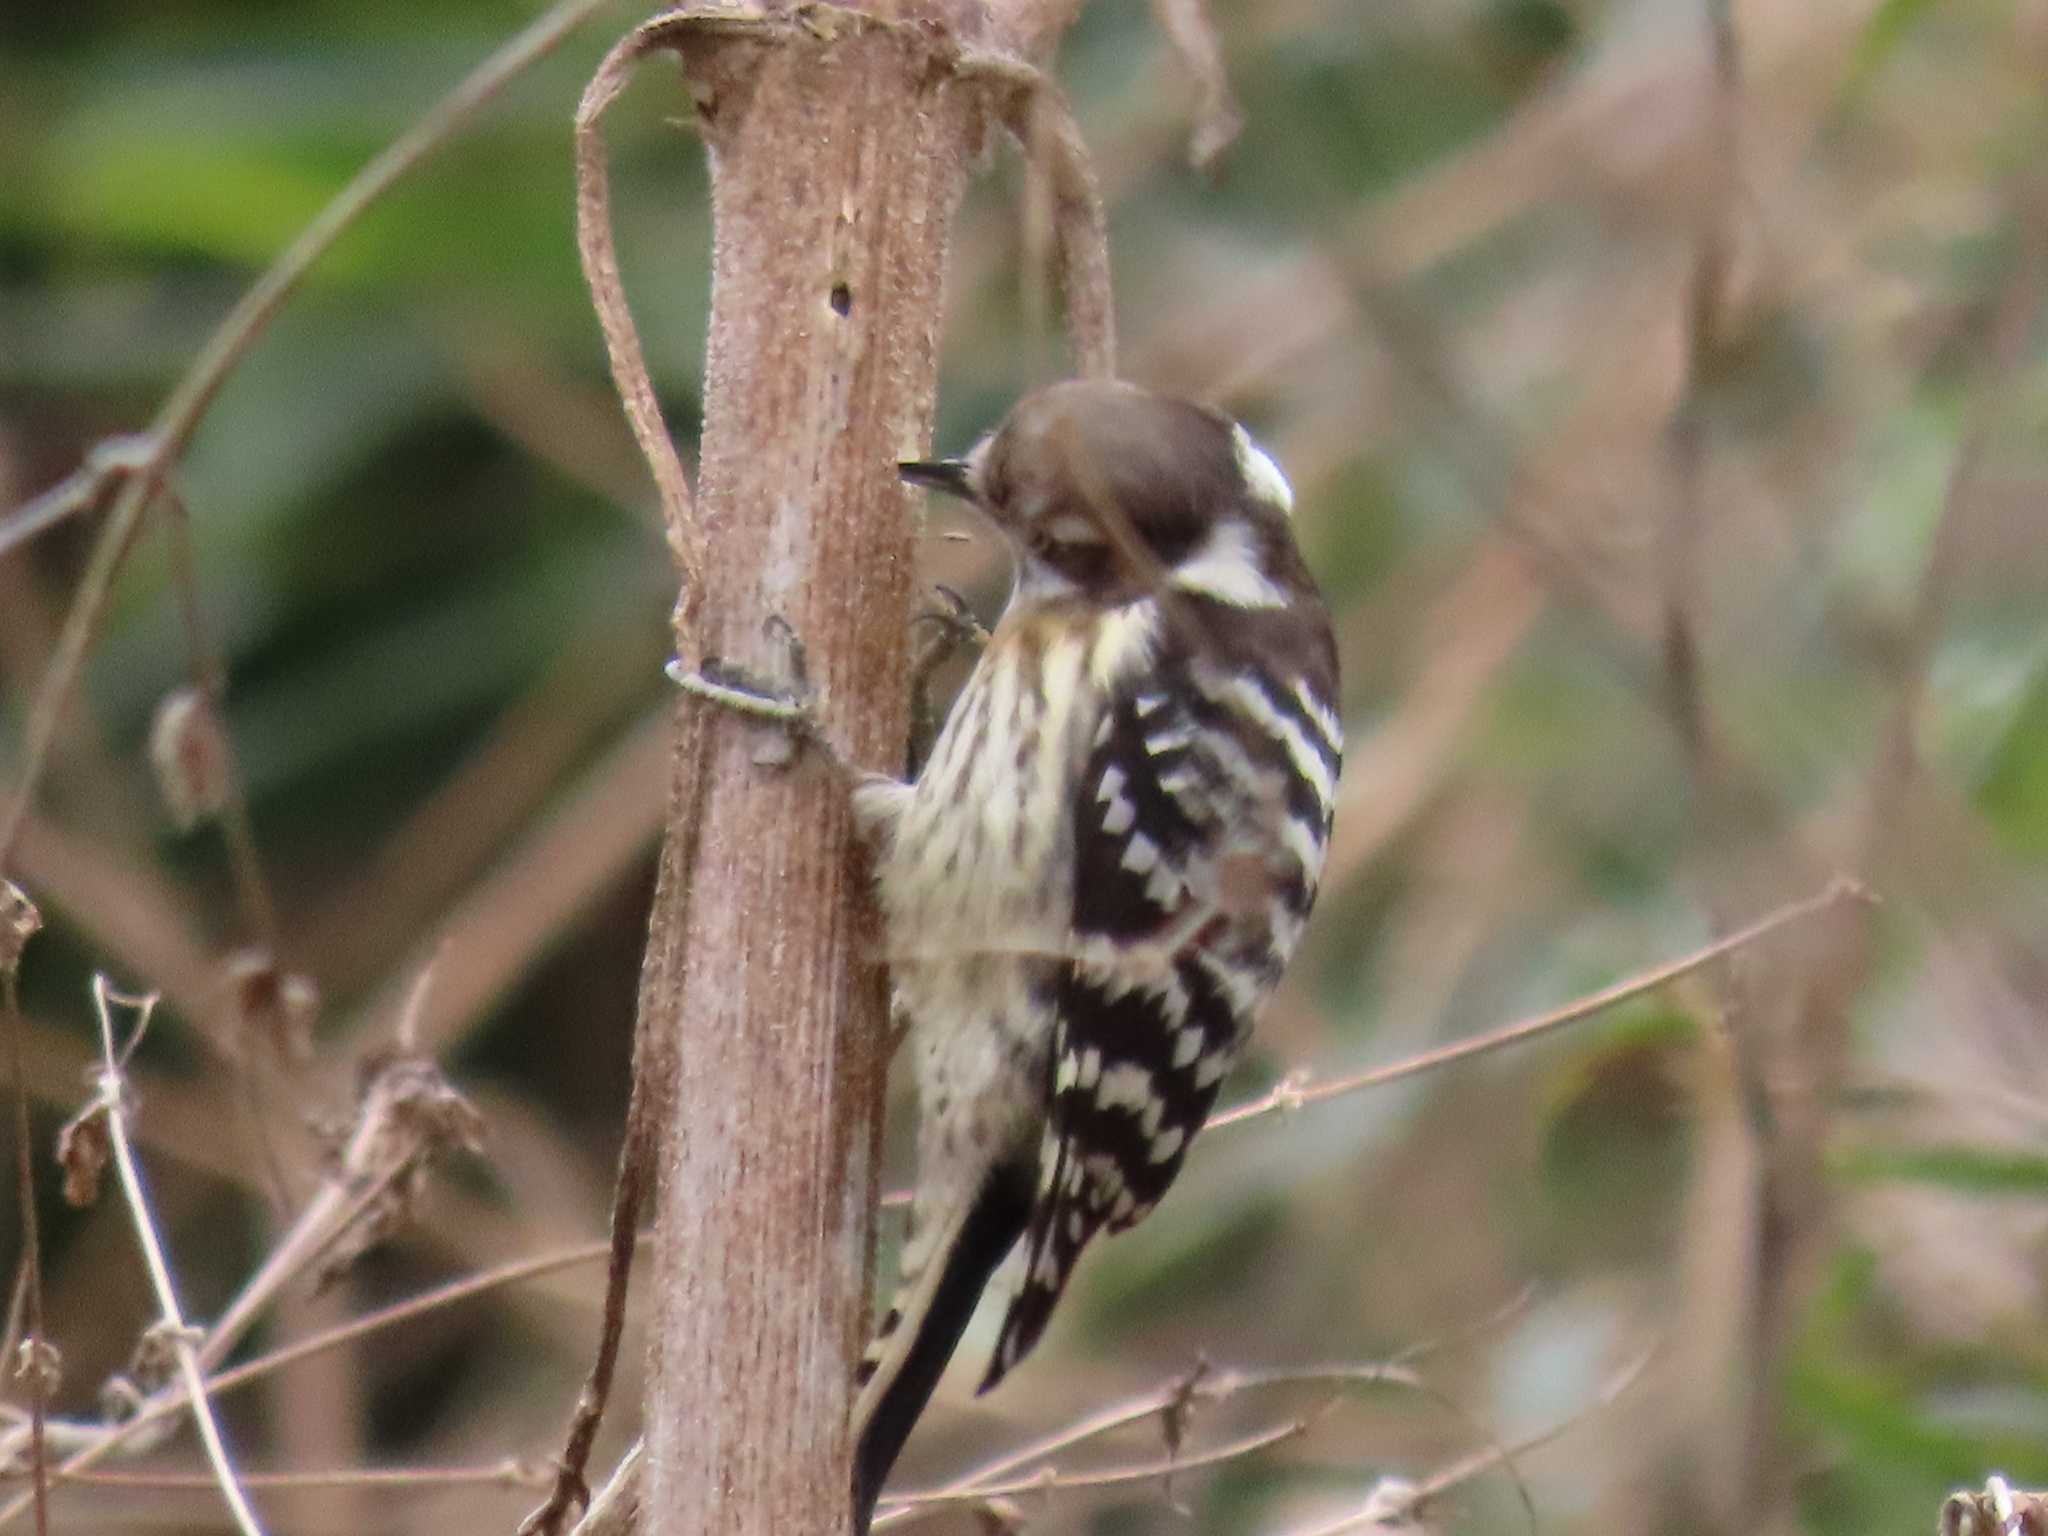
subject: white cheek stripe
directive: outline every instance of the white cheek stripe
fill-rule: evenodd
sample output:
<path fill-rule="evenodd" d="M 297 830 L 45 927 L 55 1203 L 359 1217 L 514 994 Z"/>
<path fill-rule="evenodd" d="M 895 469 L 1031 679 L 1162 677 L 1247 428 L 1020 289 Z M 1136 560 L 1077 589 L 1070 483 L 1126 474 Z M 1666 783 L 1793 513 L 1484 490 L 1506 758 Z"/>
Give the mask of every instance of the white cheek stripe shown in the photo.
<path fill-rule="evenodd" d="M 1234 427 L 1233 437 L 1237 461 L 1247 489 L 1253 497 L 1273 505 L 1289 515 L 1293 511 L 1294 497 L 1290 484 L 1274 460 L 1256 444 L 1242 426 Z"/>
<path fill-rule="evenodd" d="M 1262 571 L 1247 525 L 1234 521 L 1218 525 L 1192 557 L 1175 566 L 1171 574 L 1172 585 L 1245 609 L 1271 609 L 1285 607 L 1288 595 Z"/>

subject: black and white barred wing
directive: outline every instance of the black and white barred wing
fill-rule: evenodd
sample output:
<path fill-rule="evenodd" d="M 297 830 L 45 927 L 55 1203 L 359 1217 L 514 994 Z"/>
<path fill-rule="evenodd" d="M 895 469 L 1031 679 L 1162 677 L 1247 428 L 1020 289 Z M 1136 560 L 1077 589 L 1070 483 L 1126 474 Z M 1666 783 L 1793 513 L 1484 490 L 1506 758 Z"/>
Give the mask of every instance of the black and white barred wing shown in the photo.
<path fill-rule="evenodd" d="M 1112 699 L 1082 776 L 1073 911 L 1076 956 L 1059 981 L 1057 1034 L 1051 1056 L 1050 1109 L 1021 1289 L 1008 1310 L 984 1391 L 1037 1343 L 1081 1250 L 1100 1229 L 1119 1231 L 1144 1218 L 1173 1182 L 1250 1030 L 1256 1008 L 1282 971 L 1312 904 L 1328 834 L 1341 745 L 1334 713 L 1300 681 L 1277 681 L 1255 667 L 1196 662 L 1181 676 L 1156 677 Z"/>

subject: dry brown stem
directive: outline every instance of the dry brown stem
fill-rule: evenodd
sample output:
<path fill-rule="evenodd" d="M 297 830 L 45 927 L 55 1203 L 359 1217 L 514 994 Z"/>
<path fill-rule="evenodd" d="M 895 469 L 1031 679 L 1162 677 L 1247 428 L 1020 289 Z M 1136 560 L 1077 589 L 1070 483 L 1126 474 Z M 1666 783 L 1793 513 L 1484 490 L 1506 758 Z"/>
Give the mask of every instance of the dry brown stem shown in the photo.
<path fill-rule="evenodd" d="M 1349 1532 L 1371 1529 L 1412 1530 L 1418 1518 L 1447 1492 L 1496 1466 L 1512 1467 L 1515 1458 L 1554 1442 L 1592 1414 L 1612 1405 L 1639 1380 L 1654 1355 L 1645 1351 L 1607 1381 L 1593 1401 L 1577 1413 L 1510 1446 L 1498 1446 L 1464 1457 L 1418 1480 L 1384 1479 L 1358 1512 L 1293 1533 L 1289 1536 L 1342 1536 Z M 1534 1511 L 1529 1510 L 1531 1529 L 1535 1528 Z"/>
<path fill-rule="evenodd" d="M 477 1487 L 530 1488 L 542 1485 L 547 1474 L 515 1460 L 507 1459 L 489 1465 L 356 1468 L 310 1471 L 241 1472 L 240 1481 L 244 1487 L 283 1491 L 305 1491 L 344 1488 L 386 1489 L 403 1491 Z M 70 1480 L 80 1485 L 139 1490 L 179 1491 L 209 1489 L 216 1485 L 211 1475 L 170 1472 L 83 1472 Z"/>
<path fill-rule="evenodd" d="M 828 5 L 787 16 L 709 9 L 658 16 L 615 47 L 589 88 L 579 117 L 580 243 L 622 398 L 660 489 L 682 589 L 675 620 L 679 665 L 690 680 L 714 659 L 811 697 L 815 728 L 851 762 L 893 762 L 902 748 L 909 522 L 892 464 L 928 443 L 947 229 L 984 127 L 987 90 L 939 14 L 886 22 Z M 574 1498 L 608 1381 L 639 1204 L 660 1152 L 656 1357 L 648 1409 L 648 1506 L 663 1530 L 828 1530 L 846 1519 L 845 1397 L 863 1318 L 883 1033 L 840 784 L 760 748 L 759 726 L 704 706 L 703 689 L 679 710 L 670 810 L 638 1014 L 634 1095 L 614 1212 L 615 1247 L 602 1348 L 577 1416 L 557 1493 L 529 1528 L 553 1530 Z M 659 47 L 681 55 L 712 157 L 715 243 L 700 506 L 695 505 L 653 395 L 612 250 L 599 118 L 640 56 Z M 991 28 L 1003 112 L 1052 172 L 1072 334 L 1085 371 L 1114 369 L 1101 205 L 1064 101 L 1024 60 L 1064 19 L 1064 9 L 1020 5 Z"/>
<path fill-rule="evenodd" d="M 1067 332 L 1077 374 L 1088 377 L 1113 378 L 1117 370 L 1116 328 L 1111 290 L 1106 212 L 1088 152 L 1063 91 L 1049 78 L 1032 70 L 1030 79 L 1009 95 L 1003 114 L 1050 193 L 1050 232 L 1058 258 Z M 973 71 L 975 59 L 963 59 L 963 71 Z"/>
<path fill-rule="evenodd" d="M 873 1529 L 888 1529 L 908 1522 L 924 1509 L 937 1504 L 968 1503 L 1016 1493 L 1160 1477 L 1193 1464 L 1190 1459 L 1160 1467 L 1148 1464 L 1142 1475 L 1118 1468 L 1103 1474 L 1061 1474 L 1050 1459 L 1131 1426 L 1184 1414 L 1191 1403 L 1219 1403 L 1246 1391 L 1303 1384 L 1392 1385 L 1425 1391 L 1419 1375 L 1406 1363 L 1386 1362 L 1250 1372 L 1203 1368 L 1131 1398 L 1106 1406 L 1045 1436 L 1004 1453 L 933 1490 L 886 1495 Z M 1044 1464 L 1028 1476 L 1015 1475 L 1036 1463 Z M 1277 1438 L 1299 1432 L 1289 1424 Z M 1240 1445 L 1231 1454 L 1247 1454 Z"/>
<path fill-rule="evenodd" d="M 1526 1306 L 1530 1293 L 1527 1288 L 1485 1318 L 1451 1338 L 1419 1341 L 1389 1361 L 1252 1369 L 1216 1368 L 1203 1359 L 1188 1373 L 1149 1391 L 1097 1410 L 1052 1433 L 1001 1455 L 933 1490 L 886 1496 L 887 1511 L 874 1522 L 878 1531 L 908 1522 L 936 1505 L 985 1502 L 1017 1494 L 1172 1477 L 1173 1473 L 1246 1455 L 1295 1434 L 1337 1401 L 1329 1398 L 1313 1413 L 1191 1458 L 1178 1455 L 1193 1411 L 1250 1392 L 1306 1386 L 1351 1389 L 1391 1385 L 1422 1394 L 1450 1410 L 1465 1424 L 1485 1431 L 1473 1415 L 1446 1394 L 1429 1386 L 1414 1364 L 1456 1339 L 1497 1326 Z M 1051 1465 L 1051 1458 L 1133 1426 L 1156 1420 L 1171 1456 L 1163 1463 L 1065 1475 Z M 1497 1443 L 1492 1446 L 1496 1461 L 1511 1463 L 1512 1451 Z M 1027 1476 L 1016 1475 L 1036 1463 L 1043 1464 Z"/>
<path fill-rule="evenodd" d="M 207 1377 L 203 1389 L 209 1397 L 267 1378 L 288 1365 L 343 1346 L 389 1328 L 501 1288 L 570 1267 L 593 1263 L 608 1254 L 608 1244 L 596 1243 L 509 1263 L 429 1290 L 306 1337 Z M 53 1423 L 51 1439 L 68 1454 L 65 1463 L 51 1470 L 55 1481 L 71 1481 L 108 1454 L 153 1445 L 166 1418 L 185 1410 L 185 1392 L 176 1385 L 141 1402 L 133 1416 L 117 1424 Z M 18 1499 L 0 1511 L 0 1528 L 15 1519 L 27 1501 Z"/>
<path fill-rule="evenodd" d="M 1870 903 L 1869 893 L 1852 881 L 1839 878 L 1818 894 L 1780 907 L 1754 922 L 1679 959 L 1638 974 L 1560 1008 L 1512 1023 L 1477 1037 L 1443 1046 L 1389 1065 L 1312 1086 L 1305 1074 L 1295 1073 L 1257 1100 L 1218 1113 L 1207 1123 L 1210 1129 L 1237 1124 L 1273 1111 L 1297 1109 L 1527 1041 L 1651 991 L 1711 965 L 1789 925 L 1833 910 L 1844 903 Z"/>
<path fill-rule="evenodd" d="M 1718 967 L 1707 978 L 1725 1049 L 1707 1059 L 1728 1076 L 1720 1091 L 1704 1095 L 1707 1144 L 1722 1154 L 1703 1156 L 1695 1199 L 1706 1218 L 1691 1223 L 1695 1275 L 1683 1299 L 1695 1348 L 1711 1337 L 1742 1360 L 1681 1364 L 1667 1443 L 1686 1464 L 1670 1510 L 1731 1533 L 1767 1523 L 1771 1461 L 1779 1455 L 1778 1361 L 1793 1298 L 1797 1251 L 1815 1210 L 1817 1129 L 1810 1113 L 1784 1124 L 1770 1101 L 1770 1085 L 1791 1046 L 1787 1010 L 1794 983 L 1767 961 L 1748 968 Z M 1703 0 L 1701 16 L 1710 65 L 1701 136 L 1700 197 L 1683 312 L 1684 378 L 1666 436 L 1671 484 L 1665 514 L 1657 525 L 1660 585 L 1659 699 L 1681 748 L 1704 899 L 1717 927 L 1726 927 L 1746 900 L 1800 878 L 1796 857 L 1737 789 L 1729 747 L 1710 702 L 1702 633 L 1707 614 L 1699 556 L 1712 524 L 1707 435 L 1713 373 L 1729 326 L 1727 303 L 1739 170 L 1742 69 L 1739 33 L 1728 0 Z M 1738 1251 L 1725 1284 L 1718 1271 L 1709 1283 L 1706 1253 Z M 1722 1201 L 1711 1199 L 1723 1178 L 1742 1187 Z M 1739 1160 L 1748 1178 L 1729 1177 L 1723 1164 Z"/>
<path fill-rule="evenodd" d="M 1176 1474 L 1249 1456 L 1302 1434 L 1341 1400 L 1341 1393 L 1324 1398 L 1312 1411 L 1195 1454 L 1180 1454 L 1186 1419 L 1195 1406 L 1216 1404 L 1249 1392 L 1309 1385 L 1343 1389 L 1390 1384 L 1425 1394 L 1483 1433 L 1483 1426 L 1458 1403 L 1428 1385 L 1409 1363 L 1435 1346 L 1417 1345 L 1394 1362 L 1219 1371 L 1202 1363 L 1191 1373 L 1139 1397 L 1103 1409 L 1047 1437 L 1001 1457 L 935 1490 L 890 1495 L 874 1529 L 895 1529 L 946 1505 L 998 1505 L 1021 1495 L 1042 1495 L 1063 1489 L 1102 1488 L 1155 1480 L 1169 1482 Z M 1047 1459 L 1127 1427 L 1157 1418 L 1170 1454 L 1159 1460 L 1077 1472 L 1061 1472 Z M 1420 1484 L 1409 1484 L 1411 1509 L 1445 1488 L 1498 1464 L 1514 1475 L 1533 1524 L 1534 1512 L 1514 1466 L 1514 1456 L 1561 1434 L 1570 1421 L 1514 1447 L 1495 1441 L 1448 1472 Z M 1639 1372 L 1639 1361 L 1601 1396 L 1608 1402 Z M 1046 1463 L 1027 1475 L 1014 1475 L 1033 1462 Z"/>
<path fill-rule="evenodd" d="M 227 1357 L 286 1287 L 310 1273 L 344 1243 L 355 1253 L 366 1240 L 364 1232 L 381 1233 L 407 1208 L 430 1161 L 449 1145 L 474 1141 L 474 1115 L 427 1062 L 401 1055 L 386 1062 L 370 1081 L 335 1175 L 326 1180 L 210 1329 L 199 1335 L 170 1320 L 176 1296 L 163 1294 L 169 1277 L 158 1249 L 151 1270 L 184 1379 L 153 1393 L 122 1423 L 81 1428 L 64 1437 L 77 1445 L 55 1474 L 66 1478 L 128 1444 L 169 1414 L 191 1404 L 204 1436 L 210 1417 L 203 1405 L 207 1395 L 253 1378 L 289 1360 L 414 1313 L 390 1309 L 312 1345 L 304 1344 L 202 1382 L 201 1375 Z M 98 1093 L 75 1125 L 93 1125 L 133 1209 L 141 1196 L 122 1106 L 129 1056 L 142 1035 L 139 1025 L 119 1054 L 113 1049 L 109 1006 L 124 1001 L 95 981 L 105 1038 Z M 20 1497 L 0 1509 L 0 1528 L 18 1516 L 29 1501 Z M 439 1306 L 470 1291 L 454 1289 L 431 1303 Z M 153 1229 L 144 1235 L 146 1257 L 154 1240 Z M 12 1450 L 10 1435 L 0 1438 L 0 1449 Z"/>
<path fill-rule="evenodd" d="M 679 10 L 647 21 L 612 46 L 587 86 L 575 117 L 578 253 L 601 326 L 613 378 L 636 440 L 659 493 L 668 541 L 682 581 L 675 619 L 679 640 L 689 635 L 706 563 L 703 536 L 696 519 L 688 479 L 663 418 L 627 302 L 612 235 L 607 154 L 601 127 L 603 115 L 626 87 L 639 60 L 649 52 L 679 46 L 693 19 Z"/>
<path fill-rule="evenodd" d="M 1208 171 L 1240 133 L 1244 119 L 1230 85 L 1222 44 L 1203 0 L 1151 0 L 1154 17 L 1195 84 L 1197 100 L 1188 149 L 1189 162 L 1196 170 Z"/>
<path fill-rule="evenodd" d="M 217 738 L 212 787 L 207 794 L 220 818 L 243 919 L 251 939 L 275 956 L 280 949 L 276 906 L 257 846 L 243 776 L 225 723 L 227 664 L 207 618 L 200 595 L 197 561 L 192 547 L 191 516 L 183 497 L 166 483 L 162 493 L 170 513 L 165 527 L 171 546 L 171 566 L 192 684 Z"/>
<path fill-rule="evenodd" d="M 261 1527 L 236 1477 L 202 1383 L 195 1333 L 186 1324 L 169 1268 L 142 1185 L 127 1131 L 124 1064 L 145 1033 L 156 998 L 126 998 L 114 993 L 102 977 L 94 977 L 93 992 L 101 1033 L 103 1064 L 92 1107 L 103 1120 L 112 1162 L 137 1233 L 159 1310 L 161 1334 L 173 1352 L 193 1419 L 224 1502 L 243 1536 L 261 1536 Z M 133 1008 L 137 1018 L 128 1043 L 117 1051 L 112 1013 L 114 1006 Z"/>
<path fill-rule="evenodd" d="M 863 1326 L 883 1025 L 877 980 L 861 955 L 865 922 L 843 793 L 831 774 L 758 765 L 759 729 L 693 702 L 682 706 L 675 799 L 644 983 L 643 1027 L 665 1044 L 643 1073 L 679 1063 L 661 1151 L 654 1281 L 657 1335 L 646 1431 L 651 1531 L 830 1531 L 848 1520 L 847 1393 Z M 937 70 L 920 33 L 830 11 L 804 25 L 706 29 L 684 58 L 711 153 L 716 231 L 702 467 L 703 589 L 719 595 L 677 639 L 763 676 L 798 680 L 764 625 L 780 619 L 801 638 L 823 730 L 855 762 L 894 762 L 902 748 L 910 528 L 893 464 L 928 443 L 945 236 L 979 124 L 974 96 Z"/>
<path fill-rule="evenodd" d="M 48 1536 L 48 1486 L 46 1426 L 49 1374 L 42 1367 L 45 1348 L 40 1239 L 24 1045 L 26 1027 L 20 1012 L 18 983 L 20 960 L 28 941 L 41 927 L 41 914 L 27 895 L 11 882 L 0 876 L 0 1015 L 0 1027 L 6 1031 L 12 1094 L 16 1171 L 16 1202 L 22 1228 L 21 1255 L 7 1331 L 9 1348 L 0 1359 L 0 1368 L 15 1372 L 18 1357 L 29 1398 L 28 1456 L 37 1536 Z"/>
<path fill-rule="evenodd" d="M 942 1490 L 890 1496 L 891 1511 L 876 1518 L 873 1528 L 879 1530 L 907 1525 L 937 1509 L 949 1506 L 987 1504 L 1021 1495 L 1041 1496 L 1062 1490 L 1103 1488 L 1166 1480 L 1179 1473 L 1211 1467 L 1252 1455 L 1302 1435 L 1312 1426 L 1315 1415 L 1297 1417 L 1192 1454 L 1081 1473 L 1059 1474 L 1049 1467 L 1032 1476 L 955 1491 Z"/>

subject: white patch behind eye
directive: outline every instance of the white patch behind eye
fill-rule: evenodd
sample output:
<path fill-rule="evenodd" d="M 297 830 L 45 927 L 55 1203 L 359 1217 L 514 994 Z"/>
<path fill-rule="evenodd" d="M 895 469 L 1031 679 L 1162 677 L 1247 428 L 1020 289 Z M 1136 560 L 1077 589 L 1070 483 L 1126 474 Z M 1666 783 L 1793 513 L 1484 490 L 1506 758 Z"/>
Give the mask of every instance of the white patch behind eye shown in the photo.
<path fill-rule="evenodd" d="M 1254 498 L 1277 507 L 1284 513 L 1291 514 L 1294 504 L 1294 496 L 1290 484 L 1274 460 L 1252 440 L 1249 434 L 1240 424 L 1234 427 L 1234 443 L 1237 462 L 1248 491 Z"/>
<path fill-rule="evenodd" d="M 1260 563 L 1249 526 L 1234 520 L 1219 524 L 1193 553 L 1172 569 L 1171 584 L 1241 608 L 1266 609 L 1286 606 L 1287 594 L 1267 576 Z"/>

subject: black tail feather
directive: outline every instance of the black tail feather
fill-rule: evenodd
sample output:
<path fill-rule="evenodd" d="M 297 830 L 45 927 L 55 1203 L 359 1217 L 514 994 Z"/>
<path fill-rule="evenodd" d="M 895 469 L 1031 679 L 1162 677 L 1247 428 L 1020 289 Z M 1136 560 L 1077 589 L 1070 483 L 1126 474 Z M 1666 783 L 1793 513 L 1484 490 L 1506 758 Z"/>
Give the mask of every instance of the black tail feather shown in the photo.
<path fill-rule="evenodd" d="M 863 1428 L 854 1458 L 854 1530 L 865 1536 L 883 1485 L 907 1438 L 929 1400 L 973 1314 L 989 1279 L 1029 1224 L 1036 1171 L 1028 1167 L 998 1170 L 991 1174 L 951 1251 L 942 1258 L 944 1268 L 925 1316 L 905 1321 L 917 1331 L 912 1347 Z"/>

